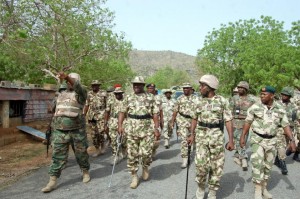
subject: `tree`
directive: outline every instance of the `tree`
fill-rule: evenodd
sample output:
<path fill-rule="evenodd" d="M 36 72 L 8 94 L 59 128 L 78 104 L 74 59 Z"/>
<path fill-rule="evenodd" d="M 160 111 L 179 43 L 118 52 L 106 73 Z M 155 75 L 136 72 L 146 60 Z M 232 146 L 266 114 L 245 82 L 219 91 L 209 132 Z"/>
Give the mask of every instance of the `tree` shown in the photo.
<path fill-rule="evenodd" d="M 220 92 L 229 94 L 239 81 L 244 80 L 249 82 L 253 92 L 257 92 L 262 86 L 269 85 L 274 85 L 279 91 L 283 86 L 292 85 L 294 78 L 298 76 L 299 70 L 299 56 L 289 56 L 296 54 L 296 48 L 295 43 L 284 29 L 283 26 L 284 23 L 275 20 L 270 17 L 261 16 L 260 20 L 251 19 L 249 20 L 240 20 L 234 23 L 230 23 L 227 25 L 221 24 L 221 28 L 217 30 L 215 29 L 210 33 L 206 37 L 203 48 L 198 51 L 197 60 L 197 66 L 203 68 L 204 72 L 215 74 L 219 79 L 220 83 Z"/>
<path fill-rule="evenodd" d="M 123 75 L 131 77 L 132 73 L 126 64 L 126 60 L 131 49 L 131 43 L 124 40 L 123 34 L 117 34 L 112 31 L 114 15 L 111 11 L 104 7 L 106 0 L 91 0 L 87 1 L 77 0 L 70 1 L 64 0 L 51 0 L 47 1 L 35 0 L 12 0 L 10 1 L 2 0 L 1 7 L 1 18 L 2 24 L 1 29 L 0 50 L 7 53 L 3 56 L 8 59 L 11 66 L 11 71 L 8 76 L 4 77 L 1 73 L 0 79 L 11 79 L 21 78 L 26 81 L 35 82 L 46 82 L 50 80 L 45 75 L 45 71 L 48 75 L 62 70 L 78 72 L 82 75 L 83 82 L 89 82 L 85 77 L 101 78 L 103 82 L 111 78 L 105 74 L 101 69 L 106 68 L 105 72 L 119 70 L 124 71 Z M 0 67 L 7 67 L 7 60 L 5 63 L 0 57 Z"/>
<path fill-rule="evenodd" d="M 190 80 L 189 76 L 186 71 L 184 71 L 173 69 L 170 67 L 166 66 L 166 67 L 159 69 L 154 75 L 147 78 L 146 81 L 148 83 L 155 83 L 157 88 L 160 89 L 164 89 L 169 88 L 173 86 L 180 85 L 185 82 L 190 82 Z"/>

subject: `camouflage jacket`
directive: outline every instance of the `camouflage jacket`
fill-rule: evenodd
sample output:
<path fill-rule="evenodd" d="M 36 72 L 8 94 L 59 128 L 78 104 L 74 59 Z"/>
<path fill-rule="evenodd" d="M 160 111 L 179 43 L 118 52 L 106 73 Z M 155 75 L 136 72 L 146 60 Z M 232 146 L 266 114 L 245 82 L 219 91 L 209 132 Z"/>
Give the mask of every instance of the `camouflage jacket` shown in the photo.
<path fill-rule="evenodd" d="M 255 132 L 266 135 L 276 136 L 278 128 L 282 127 L 283 128 L 289 125 L 289 123 L 285 109 L 281 105 L 274 101 L 272 106 L 269 110 L 267 106 L 260 102 L 253 105 L 249 108 L 247 112 L 247 116 L 245 120 L 245 122 L 251 124 L 251 129 Z"/>
<path fill-rule="evenodd" d="M 195 104 L 198 99 L 198 97 L 194 95 L 186 96 L 183 94 L 177 98 L 177 100 L 174 106 L 173 112 L 176 112 L 177 114 L 176 119 L 176 123 L 181 126 L 183 127 L 187 127 L 187 129 L 190 125 L 192 118 L 191 116 L 193 111 L 193 108 Z"/>
<path fill-rule="evenodd" d="M 139 94 L 132 93 L 130 94 L 125 96 L 123 102 L 123 106 L 122 106 L 120 111 L 126 113 L 133 115 L 146 115 L 150 114 L 151 116 L 154 114 L 158 114 L 159 112 L 159 108 L 157 104 L 155 102 L 154 96 L 151 94 L 147 93 L 143 93 Z"/>
<path fill-rule="evenodd" d="M 282 102 L 282 101 L 277 102 L 282 106 L 283 106 L 286 111 L 287 117 L 290 124 L 291 129 L 292 128 L 294 127 L 297 120 L 297 108 L 295 104 L 291 102 L 287 104 Z"/>
<path fill-rule="evenodd" d="M 90 91 L 89 90 L 88 95 L 86 102 L 86 106 L 89 106 L 87 117 L 88 120 L 100 120 L 104 118 L 105 106 L 106 108 L 107 95 L 106 91 L 102 90 L 100 90 L 96 93 L 92 92 L 94 91 Z"/>
<path fill-rule="evenodd" d="M 52 120 L 51 126 L 53 129 L 66 130 L 72 130 L 76 129 L 83 128 L 85 124 L 85 120 L 83 114 L 82 115 L 83 110 L 82 110 L 86 100 L 87 96 L 87 92 L 81 85 L 77 80 L 74 84 L 73 89 L 74 87 L 74 91 L 63 91 L 66 92 L 70 92 L 75 93 L 75 97 L 77 101 L 81 108 L 76 117 L 58 116 L 54 116 Z M 57 98 L 57 100 L 59 100 L 65 95 L 59 94 Z"/>
<path fill-rule="evenodd" d="M 122 100 L 118 100 L 115 96 L 111 96 L 108 100 L 107 102 L 106 111 L 109 111 L 110 113 L 110 117 L 114 118 L 118 118 L 118 114 L 120 111 L 123 104 L 123 98 Z"/>
<path fill-rule="evenodd" d="M 215 95 L 214 97 L 210 98 L 200 98 L 198 102 L 196 103 L 194 107 L 191 115 L 193 119 L 197 119 L 198 121 L 199 122 L 207 124 L 220 124 L 221 121 L 225 121 L 225 122 L 229 121 L 233 119 L 232 112 L 231 112 L 228 100 L 223 97 L 219 95 Z"/>
<path fill-rule="evenodd" d="M 230 108 L 232 112 L 232 114 L 234 118 L 233 123 L 233 127 L 239 129 L 243 128 L 244 122 L 245 124 L 245 119 L 247 115 L 247 111 L 249 107 L 256 103 L 256 99 L 250 95 L 248 95 L 244 97 L 238 96 L 240 95 L 234 95 L 230 100 Z"/>
<path fill-rule="evenodd" d="M 166 97 L 162 97 L 162 107 L 164 118 L 168 118 L 170 119 L 172 117 L 173 111 L 176 101 L 177 100 L 170 98 L 172 99 L 167 99 Z"/>

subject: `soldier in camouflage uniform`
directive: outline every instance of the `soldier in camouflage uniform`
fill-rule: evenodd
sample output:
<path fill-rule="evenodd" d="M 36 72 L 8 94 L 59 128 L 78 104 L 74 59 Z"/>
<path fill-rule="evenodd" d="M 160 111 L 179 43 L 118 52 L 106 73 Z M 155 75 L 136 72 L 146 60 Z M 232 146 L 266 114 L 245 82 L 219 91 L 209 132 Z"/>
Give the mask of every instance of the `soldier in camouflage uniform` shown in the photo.
<path fill-rule="evenodd" d="M 160 132 L 162 129 L 164 124 L 163 123 L 163 118 L 162 101 L 160 96 L 157 94 L 156 85 L 152 83 L 146 85 L 147 91 L 147 93 L 153 94 L 154 96 L 155 102 L 156 104 L 159 108 L 159 118 L 160 128 Z M 152 157 L 153 161 L 154 159 L 154 158 L 156 154 L 157 148 L 158 150 L 159 144 L 160 142 L 157 140 L 153 140 L 154 144 L 153 146 Z"/>
<path fill-rule="evenodd" d="M 181 144 L 181 151 L 182 163 L 181 168 L 183 169 L 187 167 L 188 156 L 188 152 L 187 137 L 189 136 L 190 132 L 189 133 L 192 118 L 191 115 L 193 107 L 193 105 L 197 100 L 198 97 L 194 95 L 191 95 L 191 91 L 190 91 L 192 87 L 190 83 L 184 83 L 182 87 L 183 89 L 183 95 L 179 96 L 176 102 L 173 110 L 173 114 L 170 126 L 173 127 L 176 120 L 177 128 L 177 134 L 182 137 Z"/>
<path fill-rule="evenodd" d="M 49 169 L 50 180 L 48 184 L 42 190 L 44 193 L 52 191 L 56 186 L 57 182 L 57 178 L 59 178 L 62 170 L 65 166 L 67 162 L 69 146 L 72 145 L 74 146 L 74 151 L 76 159 L 83 173 L 83 182 L 86 183 L 90 181 L 89 170 L 90 166 L 89 161 L 89 157 L 87 151 L 88 144 L 85 129 L 85 122 L 84 117 L 82 113 L 87 94 L 86 90 L 81 86 L 80 81 L 80 76 L 76 73 L 71 73 L 67 75 L 62 72 L 59 73 L 59 78 L 65 80 L 68 84 L 68 89 L 60 94 L 57 99 L 55 111 L 51 126 L 52 130 L 52 144 L 53 148 L 52 159 L 52 163 Z"/>
<path fill-rule="evenodd" d="M 119 112 L 121 109 L 123 101 L 123 93 L 124 93 L 120 87 L 118 87 L 113 91 L 114 95 L 114 96 L 109 98 L 107 103 L 105 115 L 105 124 L 108 124 L 109 131 L 109 135 L 111 139 L 112 155 L 112 160 L 111 164 L 114 165 L 114 161 L 116 157 L 116 163 L 118 163 L 126 154 L 126 137 L 124 134 L 123 137 L 119 139 L 118 128 L 118 116 Z M 118 149 L 118 142 L 122 142 L 120 148 Z M 118 154 L 117 153 L 118 150 Z"/>
<path fill-rule="evenodd" d="M 220 181 L 223 171 L 225 161 L 224 138 L 224 134 L 223 129 L 225 124 L 228 133 L 229 141 L 226 146 L 228 150 L 234 150 L 233 134 L 232 119 L 233 119 L 229 105 L 229 102 L 224 97 L 215 94 L 215 90 L 218 89 L 219 81 L 214 75 L 204 75 L 199 79 L 200 87 L 200 92 L 202 96 L 194 106 L 191 114 L 192 118 L 191 129 L 191 134 L 188 138 L 188 143 L 192 144 L 195 139 L 196 145 L 196 154 L 195 158 L 196 172 L 196 181 L 198 184 L 198 188 L 196 194 L 197 199 L 203 199 L 205 192 L 205 185 L 207 177 L 208 179 L 208 184 L 209 188 L 208 199 L 216 199 L 216 192 L 220 186 Z"/>
<path fill-rule="evenodd" d="M 250 143 L 252 151 L 251 159 L 252 167 L 252 180 L 255 186 L 255 199 L 272 198 L 272 196 L 266 189 L 268 180 L 270 176 L 270 172 L 275 158 L 276 152 L 276 148 L 277 141 L 276 137 L 279 128 L 283 128 L 284 132 L 287 136 L 290 141 L 290 144 L 292 151 L 295 151 L 295 141 L 292 134 L 291 130 L 289 126 L 289 122 L 284 107 L 277 103 L 274 99 L 275 88 L 271 86 L 267 86 L 263 88 L 262 87 L 260 96 L 261 100 L 261 103 L 256 103 L 249 108 L 247 112 L 247 117 L 246 117 L 242 135 L 240 141 L 240 146 L 244 147 L 246 143 L 246 137 L 251 126 L 252 132 L 250 135 Z"/>
<path fill-rule="evenodd" d="M 162 103 L 163 117 L 164 123 L 163 130 L 163 134 L 165 141 L 164 146 L 167 150 L 170 146 L 169 141 L 173 131 L 173 126 L 171 126 L 171 123 L 173 112 L 174 107 L 176 102 L 175 100 L 171 98 L 172 92 L 170 89 L 165 89 L 164 92 L 165 97 L 162 98 Z"/>
<path fill-rule="evenodd" d="M 234 138 L 235 148 L 236 150 L 234 156 L 234 162 L 235 162 L 240 166 L 242 166 L 243 170 L 246 171 L 248 170 L 248 166 L 247 161 L 248 157 L 246 153 L 246 148 L 240 148 L 239 142 L 241 134 L 242 134 L 242 129 L 245 122 L 245 120 L 247 113 L 248 108 L 253 105 L 256 101 L 252 96 L 247 94 L 248 90 L 249 90 L 249 86 L 248 82 L 244 81 L 241 81 L 237 86 L 238 91 L 238 95 L 233 96 L 230 100 L 230 108 L 232 112 L 234 118 L 233 122 L 234 132 Z"/>
<path fill-rule="evenodd" d="M 91 126 L 92 132 L 91 131 L 91 135 L 93 142 L 93 144 L 96 149 L 96 151 L 93 155 L 93 157 L 96 157 L 105 152 L 105 131 L 104 116 L 107 98 L 107 94 L 105 90 L 100 90 L 100 82 L 97 80 L 93 80 L 91 84 L 92 88 L 92 91 L 89 91 L 84 111 L 84 114 L 88 116 L 87 117 L 88 122 Z"/>
<path fill-rule="evenodd" d="M 145 83 L 143 77 L 137 75 L 132 82 L 133 86 L 134 93 L 128 95 L 124 98 L 124 102 L 121 110 L 119 114 L 118 125 L 118 130 L 119 134 L 123 134 L 123 127 L 122 127 L 125 115 L 126 113 L 128 117 L 124 123 L 126 136 L 127 136 L 128 158 L 127 166 L 132 175 L 132 181 L 130 187 L 134 189 L 137 188 L 139 182 L 139 178 L 137 174 L 139 167 L 139 162 L 141 162 L 143 169 L 142 176 L 143 180 L 148 180 L 149 176 L 149 172 L 148 168 L 152 161 L 153 139 L 159 140 L 160 135 L 159 128 L 158 113 L 159 115 L 159 108 L 156 103 L 153 95 L 145 92 L 144 89 Z M 153 129 L 152 118 L 153 120 L 155 129 Z"/>
<path fill-rule="evenodd" d="M 278 131 L 276 138 L 277 136 L 277 142 L 276 147 L 277 153 L 274 164 L 280 168 L 283 175 L 287 175 L 288 172 L 285 161 L 286 157 L 286 148 L 288 143 L 287 142 L 286 137 L 282 128 L 279 128 Z M 281 99 L 278 103 L 283 106 L 286 111 L 288 120 L 289 120 L 290 127 L 292 131 L 294 130 L 296 117 L 296 105 L 291 102 L 290 100 L 293 95 L 293 89 L 288 87 L 284 87 L 281 92 Z"/>

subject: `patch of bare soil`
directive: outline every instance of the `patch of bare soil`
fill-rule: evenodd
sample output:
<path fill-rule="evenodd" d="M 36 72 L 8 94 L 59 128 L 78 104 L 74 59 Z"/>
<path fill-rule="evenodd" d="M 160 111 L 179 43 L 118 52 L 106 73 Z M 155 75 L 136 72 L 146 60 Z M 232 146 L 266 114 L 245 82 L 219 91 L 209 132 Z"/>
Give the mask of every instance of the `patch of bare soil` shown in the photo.
<path fill-rule="evenodd" d="M 47 165 L 51 164 L 51 152 L 49 149 L 48 159 L 46 156 L 46 146 L 40 141 L 26 139 L 0 148 L 0 189 L 13 182 L 17 181 L 20 177 L 29 173 L 34 170 Z"/>

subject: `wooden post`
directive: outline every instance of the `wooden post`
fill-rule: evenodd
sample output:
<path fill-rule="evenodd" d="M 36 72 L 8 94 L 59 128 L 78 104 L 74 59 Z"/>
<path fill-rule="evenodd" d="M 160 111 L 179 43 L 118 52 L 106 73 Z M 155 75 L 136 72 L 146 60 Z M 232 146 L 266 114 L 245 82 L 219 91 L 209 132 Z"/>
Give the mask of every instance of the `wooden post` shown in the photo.
<path fill-rule="evenodd" d="M 7 100 L 3 101 L 2 100 L 1 112 L 0 110 L 1 115 L 2 125 L 3 128 L 9 128 L 9 101 Z"/>

